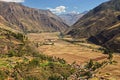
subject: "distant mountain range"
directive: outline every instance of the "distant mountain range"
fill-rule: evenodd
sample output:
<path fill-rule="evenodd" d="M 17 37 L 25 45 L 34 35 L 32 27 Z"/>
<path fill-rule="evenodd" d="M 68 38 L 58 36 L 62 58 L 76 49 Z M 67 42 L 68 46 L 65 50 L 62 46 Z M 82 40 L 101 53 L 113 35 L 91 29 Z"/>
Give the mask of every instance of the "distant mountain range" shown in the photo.
<path fill-rule="evenodd" d="M 66 33 L 69 35 L 70 35 L 75 38 L 88 38 L 91 42 L 105 46 L 105 47 L 115 51 L 119 51 L 120 53 L 120 0 L 110 0 L 110 1 L 103 3 L 90 11 L 76 22 Z"/>
<path fill-rule="evenodd" d="M 8 26 L 9 27 L 13 29 L 25 32 L 46 32 L 61 31 L 61 32 L 67 29 L 69 26 L 64 23 L 60 18 L 48 10 L 42 10 L 38 9 L 30 8 L 18 3 L 11 3 L 13 2 L 9 3 L 0 1 L 0 25 Z"/>
<path fill-rule="evenodd" d="M 77 13 L 72 13 L 60 14 L 59 16 L 67 25 L 71 26 L 72 25 L 77 21 L 79 20 L 77 19 L 79 19 L 89 11 L 85 11 L 85 12 L 79 14 Z"/>

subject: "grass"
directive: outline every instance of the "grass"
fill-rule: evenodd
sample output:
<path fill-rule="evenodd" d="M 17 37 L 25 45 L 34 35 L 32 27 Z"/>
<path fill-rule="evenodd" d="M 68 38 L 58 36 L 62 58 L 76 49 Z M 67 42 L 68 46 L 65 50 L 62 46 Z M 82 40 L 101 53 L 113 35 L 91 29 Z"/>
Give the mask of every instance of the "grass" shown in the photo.
<path fill-rule="evenodd" d="M 44 67 L 48 65 L 50 63 L 47 61 L 45 62 L 40 64 L 41 67 Z"/>
<path fill-rule="evenodd" d="M 0 39 L 5 39 L 5 36 L 0 36 Z"/>
<path fill-rule="evenodd" d="M 60 59 L 47 56 L 38 52 L 35 47 L 34 44 L 30 43 L 26 38 L 26 37 L 21 34 L 14 33 L 14 32 L 3 29 L 4 30 L 0 29 L 1 33 L 4 34 L 5 37 L 9 37 L 5 39 L 2 38 L 0 45 L 4 44 L 3 43 L 9 47 L 9 48 L 5 50 L 9 51 L 6 53 L 2 52 L 0 55 L 0 79 L 4 80 L 8 77 L 12 78 L 16 80 L 20 79 L 27 80 L 27 79 L 30 80 L 36 79 L 41 80 L 48 80 L 48 79 L 52 74 L 50 73 L 56 73 L 66 78 L 67 77 L 70 75 L 71 75 L 71 66 L 68 66 L 67 63 L 65 63 L 63 59 Z M 17 44 L 15 43 L 20 43 L 18 42 L 22 43 L 22 45 Z M 13 43 L 12 41 L 17 41 Z M 1 49 L 3 49 L 2 46 Z M 55 35 L 57 36 L 56 33 Z M 8 35 L 5 35 L 6 34 Z"/>
<path fill-rule="evenodd" d="M 95 60 L 101 57 L 105 57 L 106 55 L 101 53 L 104 53 L 100 50 L 98 49 L 101 47 L 93 44 L 90 44 L 85 41 L 80 41 L 82 40 L 77 41 L 73 42 L 75 41 L 70 41 L 73 39 L 67 39 L 67 42 L 65 38 L 65 40 L 60 40 L 56 34 L 54 33 L 50 33 L 50 36 L 49 33 L 35 34 L 36 33 L 32 34 L 32 32 L 29 37 L 29 38 L 32 42 L 34 40 L 36 42 L 40 42 L 46 40 L 44 39 L 49 39 L 53 38 L 56 39 L 55 44 L 51 46 L 52 45 L 40 46 L 39 45 L 38 49 L 40 52 L 44 52 L 43 53 L 48 55 L 51 56 L 59 57 L 64 59 L 70 64 L 74 62 L 75 60 L 76 64 L 83 64 L 91 59 Z M 104 72 L 113 73 L 113 76 L 120 78 L 120 76 L 117 74 L 120 74 L 119 64 L 115 64 L 117 65 L 109 65 L 105 67 L 102 69 L 100 69 L 101 73 L 102 74 L 99 74 L 97 73 L 98 76 L 104 75 Z M 115 61 L 119 61 L 118 62 L 120 61 L 117 57 L 119 57 L 120 59 L 120 56 L 116 55 L 115 56 Z M 105 60 L 108 58 L 103 58 L 105 59 L 99 59 L 98 62 L 100 62 Z M 48 65 L 48 61 L 47 63 L 43 63 L 42 65 L 44 66 Z M 113 70 L 111 69 L 115 69 L 116 67 L 116 71 L 118 72 L 116 72 Z"/>
<path fill-rule="evenodd" d="M 118 24 L 114 25 L 111 27 L 106 30 L 109 30 L 114 28 L 118 28 L 120 25 L 120 23 L 116 23 Z"/>
<path fill-rule="evenodd" d="M 37 43 L 43 42 L 47 39 L 52 39 L 50 38 L 57 40 L 54 43 L 54 45 L 48 45 L 44 46 L 46 45 L 40 46 L 38 47 L 38 51 L 43 52 L 43 53 L 48 55 L 53 56 L 59 57 L 64 59 L 69 63 L 73 63 L 75 61 L 80 64 L 81 63 L 82 63 L 90 59 L 91 58 L 93 59 L 97 57 L 104 56 L 101 52 L 102 51 L 99 51 L 96 49 L 100 47 L 92 44 L 88 44 L 84 39 L 75 41 L 75 42 L 71 39 L 66 38 L 64 39 L 59 39 L 58 35 L 57 37 L 58 33 L 43 33 L 37 34 L 33 33 L 32 35 L 32 33 L 27 35 L 30 35 L 28 36 L 31 41 L 35 40 L 34 41 L 35 43 L 39 42 Z M 86 55 L 87 54 L 89 55 Z"/>
<path fill-rule="evenodd" d="M 0 60 L 0 68 L 6 67 L 8 64 L 6 61 L 2 60 Z"/>
<path fill-rule="evenodd" d="M 8 69 L 9 73 L 13 75 L 9 75 L 9 76 L 13 76 L 18 78 L 22 78 L 27 79 L 25 78 L 29 76 L 33 77 L 38 78 L 44 77 L 43 78 L 38 80 L 47 80 L 48 78 L 49 77 L 53 75 L 51 74 L 56 74 L 56 73 L 64 77 L 65 78 L 71 75 L 75 70 L 62 59 L 64 59 L 70 64 L 76 61 L 76 64 L 81 64 L 81 65 L 88 61 L 89 59 L 93 59 L 94 60 L 97 58 L 105 56 L 105 55 L 100 52 L 91 51 L 93 50 L 88 46 L 94 46 L 91 48 L 96 49 L 94 45 L 86 43 L 87 42 L 74 42 L 77 43 L 81 43 L 78 45 L 74 44 L 68 41 L 65 41 L 58 38 L 58 33 L 48 33 L 32 34 L 32 33 L 28 36 L 31 41 L 35 41 L 36 43 L 41 42 L 47 39 L 55 39 L 54 45 L 47 45 L 39 46 L 37 49 L 33 47 L 30 47 L 29 43 L 24 43 L 24 45 L 21 45 L 23 47 L 24 46 L 24 48 L 17 47 L 17 46 L 21 46 L 16 44 L 16 48 L 14 48 L 15 44 L 13 42 L 13 45 L 11 48 L 15 50 L 15 55 L 14 55 L 10 57 L 6 55 L 6 56 L 0 59 L 0 68 L 4 68 Z M 17 50 L 21 50 L 20 56 L 16 56 L 17 52 Z M 15 38 L 16 42 L 20 42 L 19 41 L 22 43 L 21 39 L 19 38 Z M 119 64 L 115 64 L 117 65 L 117 70 L 119 70 L 118 65 Z M 34 46 L 32 42 L 31 46 Z M 49 56 L 55 56 L 54 58 Z M 44 54 L 37 53 L 40 52 Z M 112 66 L 111 69 L 114 69 Z M 10 35 L 14 37 L 16 36 Z M 14 40 L 14 38 L 11 39 Z M 48 56 L 46 56 L 47 54 Z M 35 49 L 37 50 L 34 50 Z M 58 58 L 59 57 L 61 58 Z M 116 57 L 115 58 L 116 60 Z M 109 70 L 108 71 L 109 73 Z"/>
<path fill-rule="evenodd" d="M 119 41 L 120 41 L 120 37 L 117 37 L 116 40 Z"/>

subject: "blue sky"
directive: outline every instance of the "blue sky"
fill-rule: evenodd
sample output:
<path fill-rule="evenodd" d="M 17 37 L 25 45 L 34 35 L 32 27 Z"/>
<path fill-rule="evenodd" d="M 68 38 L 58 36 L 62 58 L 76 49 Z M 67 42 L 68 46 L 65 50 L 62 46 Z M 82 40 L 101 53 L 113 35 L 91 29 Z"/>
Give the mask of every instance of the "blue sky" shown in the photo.
<path fill-rule="evenodd" d="M 22 4 L 23 4 L 30 7 L 34 8 L 43 9 L 48 9 L 52 11 L 52 12 L 57 14 L 66 13 L 74 12 L 75 13 L 80 13 L 86 11 L 90 11 L 88 10 L 92 9 L 98 5 L 106 1 L 109 1 L 107 0 L 0 0 L 0 1 L 15 2 L 22 2 Z"/>
<path fill-rule="evenodd" d="M 30 0 L 26 0 L 23 4 L 34 8 L 45 9 L 49 9 L 55 13 L 60 14 L 60 13 L 64 13 L 67 12 L 65 13 L 73 12 L 80 13 L 85 11 L 89 11 L 91 9 L 95 7 L 103 2 L 104 2 L 109 0 L 34 0 L 36 1 Z"/>

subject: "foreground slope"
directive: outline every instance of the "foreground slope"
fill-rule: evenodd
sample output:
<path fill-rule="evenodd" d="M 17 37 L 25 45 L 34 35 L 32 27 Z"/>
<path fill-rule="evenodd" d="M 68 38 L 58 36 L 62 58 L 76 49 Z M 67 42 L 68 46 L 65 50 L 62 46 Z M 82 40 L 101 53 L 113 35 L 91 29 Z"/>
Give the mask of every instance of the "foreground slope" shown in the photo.
<path fill-rule="evenodd" d="M 78 70 L 72 75 L 71 76 L 69 80 L 86 80 L 84 79 L 90 80 L 91 80 L 91 79 L 86 79 L 88 78 L 84 76 L 88 74 L 84 74 L 84 68 L 86 72 L 87 71 L 84 66 L 84 64 L 86 64 L 91 58 L 94 62 L 96 67 L 100 66 L 98 65 L 100 64 L 95 62 L 104 62 L 108 61 L 108 55 L 104 54 L 101 54 L 105 51 L 102 51 L 103 48 L 97 45 L 88 43 L 83 39 L 77 40 L 66 37 L 66 38 L 61 39 L 58 37 L 59 33 L 40 33 L 38 34 L 34 33 L 30 33 L 29 35 L 28 33 L 28 38 L 33 42 L 37 44 L 37 49 L 42 52 L 46 55 L 57 57 L 65 59 L 66 61 L 67 62 L 73 66 L 76 62 L 77 65 L 76 68 L 81 68 Z M 107 66 L 100 67 L 102 68 L 96 70 L 92 77 L 98 77 L 98 79 L 96 80 L 112 80 L 109 78 L 114 78 L 115 80 L 119 80 L 120 78 L 120 67 L 119 69 L 120 63 L 120 55 L 116 54 L 113 54 L 113 64 L 109 64 L 109 62 Z M 114 62 L 115 62 L 117 63 L 114 64 Z M 80 70 L 81 72 L 78 71 Z M 75 75 L 77 74 L 78 76 Z M 88 75 L 90 76 L 89 73 Z M 76 78 L 79 77 L 78 79 Z M 92 72 L 91 70 L 90 72 Z"/>
<path fill-rule="evenodd" d="M 5 20 L 0 22 L 1 23 L 2 23 L 14 29 L 25 32 L 45 32 L 60 31 L 64 31 L 68 27 L 60 18 L 53 14 L 48 10 L 41 10 L 27 7 L 22 5 L 22 4 L 17 3 L 13 3 L 1 2 L 0 0 L 0 16 Z"/>
<path fill-rule="evenodd" d="M 61 79 L 65 79 L 71 75 L 74 71 L 74 68 L 73 68 L 64 61 L 63 59 L 50 57 L 47 56 L 42 54 L 42 53 L 37 52 L 36 48 L 33 43 L 30 42 L 27 37 L 20 33 L 14 32 L 11 31 L 3 28 L 0 28 L 0 80 L 53 80 L 57 78 Z"/>

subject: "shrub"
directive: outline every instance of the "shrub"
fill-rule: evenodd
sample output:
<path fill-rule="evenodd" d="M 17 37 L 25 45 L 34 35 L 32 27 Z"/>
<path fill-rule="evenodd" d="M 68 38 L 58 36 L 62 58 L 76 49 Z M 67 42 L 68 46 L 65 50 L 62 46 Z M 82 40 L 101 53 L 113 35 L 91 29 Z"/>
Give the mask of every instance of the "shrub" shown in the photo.
<path fill-rule="evenodd" d="M 33 60 L 29 62 L 29 66 L 32 67 L 40 66 L 39 65 L 39 60 L 35 58 L 34 60 L 33 58 Z"/>
<path fill-rule="evenodd" d="M 62 33 L 61 34 L 60 32 L 59 37 L 61 40 L 64 36 L 64 34 Z"/>
<path fill-rule="evenodd" d="M 40 80 L 36 78 L 37 77 L 31 76 L 29 76 L 24 79 L 26 80 Z"/>
<path fill-rule="evenodd" d="M 91 60 L 87 63 L 86 68 L 90 69 L 91 68 L 92 68 L 94 64 L 93 65 L 93 60 L 89 59 Z"/>
<path fill-rule="evenodd" d="M 25 36 L 23 34 L 19 33 L 15 34 L 16 33 L 11 34 L 17 39 L 23 41 L 24 41 Z"/>
<path fill-rule="evenodd" d="M 103 52 L 103 54 L 107 54 L 112 53 L 114 52 L 109 49 L 104 49 Z"/>
<path fill-rule="evenodd" d="M 107 54 L 109 55 L 108 58 L 110 60 L 114 59 L 113 58 L 113 54 L 111 53 Z"/>
<path fill-rule="evenodd" d="M 95 63 L 92 69 L 95 70 L 101 67 L 103 65 L 101 63 L 95 62 Z"/>
<path fill-rule="evenodd" d="M 5 80 L 7 77 L 6 73 L 4 71 L 0 71 L 0 80 Z"/>
<path fill-rule="evenodd" d="M 16 55 L 16 52 L 14 50 L 10 50 L 7 55 L 9 56 L 7 57 L 12 57 Z"/>
<path fill-rule="evenodd" d="M 63 80 L 61 76 L 58 74 L 54 74 L 52 75 L 47 79 L 50 80 Z"/>
<path fill-rule="evenodd" d="M 60 63 L 62 64 L 66 64 L 66 61 L 63 59 L 57 58 Z"/>
<path fill-rule="evenodd" d="M 84 74 L 84 75 L 88 77 L 89 78 L 93 77 L 92 76 L 92 73 L 89 71 Z"/>

